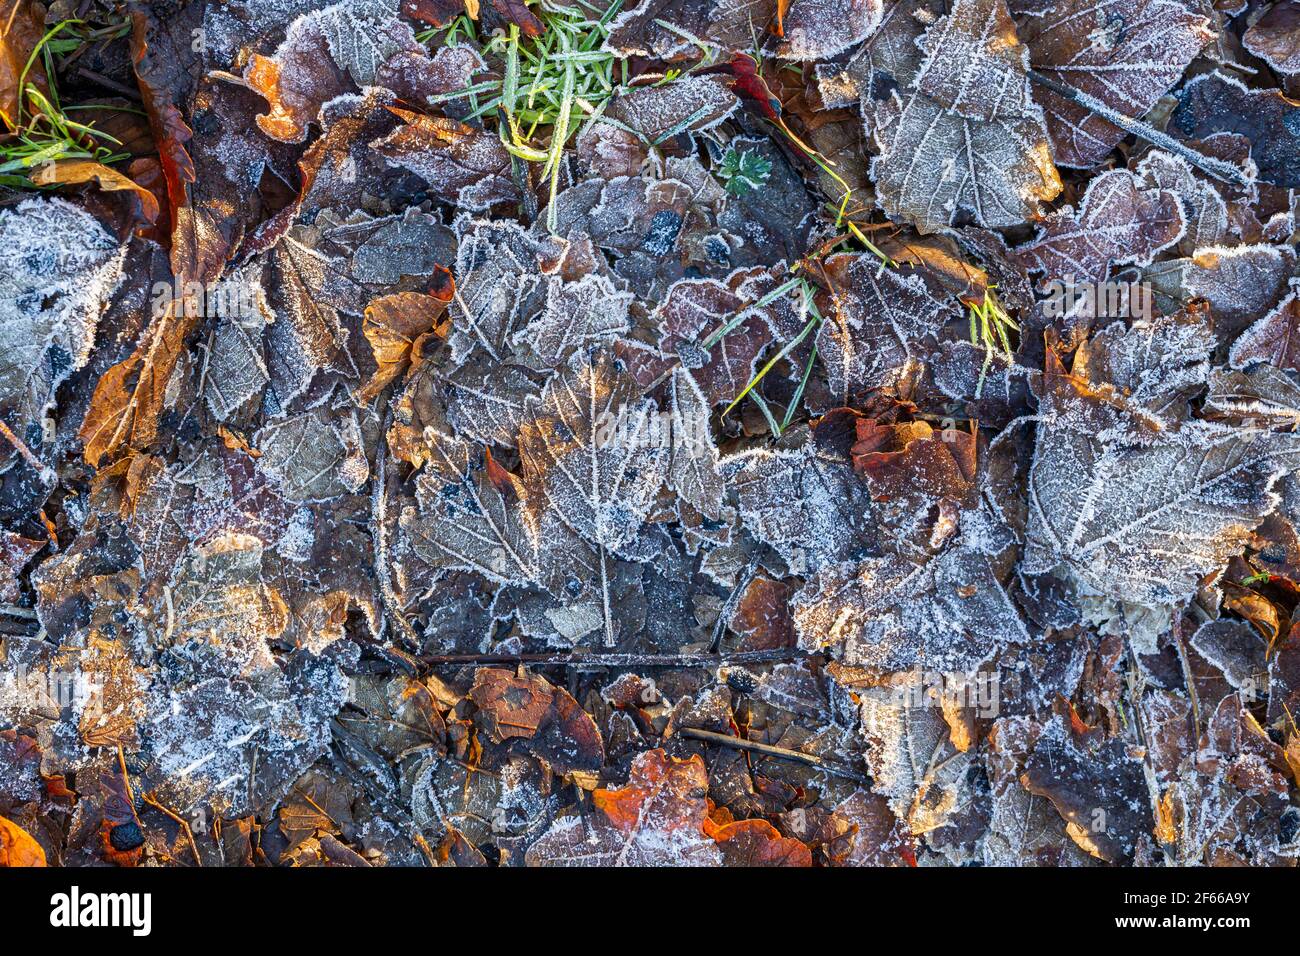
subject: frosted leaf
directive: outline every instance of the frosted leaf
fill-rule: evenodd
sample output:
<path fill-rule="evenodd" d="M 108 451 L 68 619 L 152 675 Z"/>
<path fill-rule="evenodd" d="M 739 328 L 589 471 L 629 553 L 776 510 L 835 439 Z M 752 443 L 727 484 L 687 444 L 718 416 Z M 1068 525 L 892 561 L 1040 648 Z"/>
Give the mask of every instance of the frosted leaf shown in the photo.
<path fill-rule="evenodd" d="M 620 120 L 653 143 L 672 131 L 703 131 L 711 128 L 730 116 L 740 106 L 736 95 L 713 77 L 685 76 L 668 86 L 633 89 L 618 97 L 609 105 L 609 115 Z"/>
<path fill-rule="evenodd" d="M 582 347 L 608 341 L 629 329 L 628 309 L 633 299 L 632 294 L 618 290 L 607 277 L 591 273 L 574 282 L 567 282 L 556 275 L 547 279 L 545 306 L 539 314 L 512 335 L 510 340 L 521 363 L 537 371 L 549 371 L 561 366 Z"/>
<path fill-rule="evenodd" d="M 1086 363 L 1087 378 L 1098 387 L 1111 385 L 1124 395 L 1127 402 L 1160 417 L 1186 418 L 1186 400 L 1202 388 L 1209 377 L 1210 361 L 1218 343 L 1205 310 L 1190 310 L 1181 313 L 1136 321 L 1129 325 L 1122 322 L 1112 323 L 1081 347 L 1076 363 L 1076 372 Z"/>
<path fill-rule="evenodd" d="M 755 537 L 774 548 L 789 564 L 793 574 L 810 575 L 828 563 L 860 558 L 874 552 L 875 538 L 874 517 L 867 487 L 845 459 L 818 448 L 812 440 L 793 450 L 754 449 L 723 459 L 720 468 L 736 495 L 743 524 Z"/>
<path fill-rule="evenodd" d="M 283 665 L 272 654 L 268 643 L 284 631 L 287 611 L 280 595 L 259 580 L 261 548 L 253 539 L 231 534 L 192 552 L 182 566 L 172 596 L 171 666 L 153 686 L 147 698 L 150 716 L 142 725 L 152 760 L 149 770 L 151 787 L 159 787 L 173 805 L 185 811 L 208 799 L 240 816 L 276 800 L 298 775 L 329 748 L 329 720 L 343 704 L 347 687 L 335 664 L 299 656 Z M 260 752 L 255 777 L 250 759 L 253 746 Z M 155 622 L 169 619 L 159 600 Z"/>
<path fill-rule="evenodd" d="M 1129 264 L 1148 265 L 1156 254 L 1177 243 L 1184 233 L 1185 223 L 1177 195 L 1167 190 L 1146 189 L 1139 178 L 1125 169 L 1107 171 L 1090 181 L 1077 213 L 1069 207 L 1052 212 L 1043 222 L 1035 240 L 1014 250 L 1015 261 L 1052 279 L 1063 278 L 1075 283 L 1100 282 L 1106 279 L 1114 266 Z"/>
<path fill-rule="evenodd" d="M 672 285 L 652 318 L 661 331 L 660 348 L 667 354 L 676 354 L 712 405 L 735 398 L 752 379 L 759 354 L 774 339 L 771 310 L 752 307 L 775 282 L 767 269 L 735 270 L 725 281 L 713 279 L 682 279 Z M 702 349 L 702 341 L 738 317 L 742 320 L 709 350 Z"/>
<path fill-rule="evenodd" d="M 1271 488 L 1278 478 L 1300 461 L 1300 448 L 1291 437 L 1193 420 L 1170 430 L 1058 371 L 1045 375 L 1037 441 L 1030 473 L 1027 547 L 1021 570 L 1033 575 L 1059 568 L 1067 572 L 1088 591 L 1144 607 L 1156 608 L 1182 602 L 1195 594 L 1201 579 L 1241 552 L 1250 532 L 1277 503 Z"/>
<path fill-rule="evenodd" d="M 257 273 L 245 272 L 233 278 L 233 282 L 244 284 L 250 293 L 252 308 L 245 314 L 237 309 L 222 317 L 214 335 L 204 378 L 205 388 L 204 397 L 213 416 L 219 421 L 231 421 L 238 411 L 260 395 L 270 378 L 266 363 L 263 336 L 270 310 L 260 283 L 260 269 Z"/>
<path fill-rule="evenodd" d="M 421 277 L 430 275 L 438 265 L 450 265 L 455 251 L 455 243 L 448 229 L 437 217 L 409 207 L 404 213 L 375 221 L 380 224 L 355 248 L 352 259 L 352 273 L 359 282 L 377 285 L 390 285 L 406 277 Z"/>
<path fill-rule="evenodd" d="M 1190 258 L 1178 261 L 1176 271 L 1181 284 L 1178 291 L 1185 300 L 1200 298 L 1207 300 L 1219 331 L 1233 334 L 1268 313 L 1288 291 L 1288 283 L 1295 269 L 1297 258 L 1292 246 L 1253 245 L 1205 247 Z M 1158 263 L 1149 273 L 1159 282 L 1158 274 L 1163 271 Z"/>
<path fill-rule="evenodd" d="M 555 773 L 566 774 L 575 770 L 598 771 L 605 762 L 605 753 L 600 731 L 593 720 L 567 691 L 552 685 L 541 676 L 517 676 L 508 670 L 484 668 L 477 670 L 469 696 L 478 709 L 473 718 L 481 732 L 497 743 L 520 739 L 528 751 L 548 764 Z"/>
<path fill-rule="evenodd" d="M 879 204 L 889 216 L 912 223 L 924 234 L 956 223 L 966 212 L 980 225 L 992 228 L 1015 226 L 1037 217 L 1040 202 L 1054 198 L 1062 189 L 1048 143 L 1042 112 L 1030 98 L 1026 49 L 1016 41 L 1014 28 L 1003 0 L 957 0 L 950 14 L 933 24 L 919 42 L 927 55 L 915 76 L 894 78 L 906 89 L 881 105 L 867 124 L 881 154 L 872 161 L 871 174 L 877 185 Z"/>
<path fill-rule="evenodd" d="M 480 354 L 444 378 L 448 386 L 447 405 L 447 421 L 459 435 L 486 445 L 514 447 L 518 430 L 531 404 L 540 393 L 540 388 L 519 366 L 493 363 Z"/>
<path fill-rule="evenodd" d="M 630 549 L 668 472 L 669 452 L 656 433 L 659 411 L 652 401 L 641 397 L 640 390 L 611 352 L 599 349 L 577 355 L 547 383 L 539 402 L 520 429 L 519 444 L 524 480 L 530 491 L 530 507 L 534 513 L 552 509 L 563 523 L 593 544 L 631 557 Z"/>
<path fill-rule="evenodd" d="M 1025 643 L 1030 639 L 1019 615 L 995 575 L 987 557 L 963 546 L 956 546 L 919 565 L 895 555 L 823 567 L 793 600 L 793 613 L 801 647 L 813 651 L 829 645 L 842 663 L 890 671 L 920 668 L 949 671 L 971 671 L 998 652 L 1007 641 Z"/>
<path fill-rule="evenodd" d="M 406 38 L 413 35 L 409 25 L 396 20 L 397 0 L 346 0 L 320 11 L 321 26 L 332 56 L 338 64 L 346 69 L 358 86 L 374 85 L 379 68 L 391 55 L 410 44 Z"/>
<path fill-rule="evenodd" d="M 816 69 L 822 101 L 828 109 L 861 106 L 868 133 L 873 131 L 873 101 L 885 99 L 890 91 L 909 81 L 919 70 L 924 57 L 918 41 L 935 15 L 928 4 L 896 2 L 887 5 L 877 29 L 847 63 L 819 63 Z"/>
<path fill-rule="evenodd" d="M 468 211 L 482 211 L 499 202 L 518 198 L 518 189 L 513 181 L 511 157 L 495 134 L 463 124 L 451 118 L 430 116 L 390 107 L 393 113 L 404 121 L 405 125 L 370 143 L 370 147 L 394 165 L 407 169 L 424 179 L 439 195 Z"/>
<path fill-rule="evenodd" d="M 1279 73 L 1289 75 L 1300 74 L 1300 9 L 1293 0 L 1281 0 L 1266 11 L 1245 32 L 1242 38 L 1246 49 L 1266 62 Z"/>
<path fill-rule="evenodd" d="M 357 434 L 353 437 L 346 426 L 342 430 L 318 410 L 294 416 L 268 424 L 256 433 L 253 441 L 262 453 L 257 468 L 278 482 L 286 498 L 295 502 L 319 501 L 358 491 L 368 478 L 368 465 Z"/>
<path fill-rule="evenodd" d="M 456 296 L 449 311 L 453 326 L 449 338 L 452 362 L 463 363 L 475 350 L 481 350 L 497 362 L 508 354 L 508 343 L 515 330 L 525 324 L 541 306 L 547 291 L 537 260 L 538 244 L 514 222 L 463 221 L 457 224 L 460 241 L 455 268 Z"/>
<path fill-rule="evenodd" d="M 294 144 L 305 140 L 307 123 L 316 120 L 323 104 L 355 88 L 346 81 L 349 75 L 355 87 L 375 86 L 384 63 L 401 51 L 421 50 L 410 25 L 397 19 L 397 0 L 343 0 L 303 15 L 290 23 L 281 44 L 270 58 L 254 53 L 244 70 L 246 84 L 267 99 L 270 109 L 256 118 L 257 126 L 269 137 Z"/>
<path fill-rule="evenodd" d="M 539 541 L 520 504 L 525 494 L 519 480 L 503 470 L 498 474 L 490 471 L 482 454 L 465 441 L 441 429 L 430 426 L 424 434 L 429 451 L 428 462 L 417 480 L 420 508 L 418 514 L 410 508 L 402 513 L 402 529 L 425 561 L 436 567 L 477 571 L 497 583 L 530 583 L 539 581 Z"/>
<path fill-rule="evenodd" d="M 783 19 L 784 41 L 778 46 L 778 55 L 796 61 L 829 59 L 868 37 L 880 23 L 884 5 L 882 0 L 792 0 Z"/>
<path fill-rule="evenodd" d="M 826 259 L 824 270 L 833 292 L 830 302 L 833 308 L 823 307 L 824 320 L 817 331 L 818 352 L 826 366 L 827 383 L 835 400 L 843 404 L 869 389 L 895 386 L 918 367 L 943 325 L 962 316 L 950 303 L 936 297 L 919 275 L 892 268 L 881 269 L 880 259 L 868 254 L 839 254 Z"/>
<path fill-rule="evenodd" d="M 1067 834 L 1087 853 L 1112 863 L 1130 860 L 1138 840 L 1151 832 L 1153 824 L 1148 793 L 1141 762 L 1130 755 L 1122 739 L 1115 737 L 1101 742 L 1074 734 L 1061 716 L 1054 716 L 1044 727 L 1025 765 L 1021 780 L 1028 792 L 1048 798 L 1067 825 Z"/>
<path fill-rule="evenodd" d="M 1021 775 L 1044 728 L 1029 717 L 1004 717 L 995 721 L 988 737 L 989 751 L 986 763 L 991 793 L 991 814 L 984 846 L 984 862 L 988 865 L 1012 866 L 1057 865 L 1084 865 L 1090 858 L 1066 836 L 1065 822 L 1047 799 L 1027 792 L 1021 782 Z"/>
<path fill-rule="evenodd" d="M 1136 171 L 1151 188 L 1174 192 L 1182 204 L 1186 230 L 1177 247 L 1185 254 L 1191 254 L 1201 247 L 1219 244 L 1227 238 L 1229 231 L 1227 206 L 1223 198 L 1213 186 L 1197 177 L 1192 167 L 1182 158 L 1169 153 L 1153 150 L 1144 157 Z"/>
<path fill-rule="evenodd" d="M 591 815 L 562 817 L 525 854 L 528 866 L 716 866 L 722 863 L 720 851 L 704 831 L 708 808 L 705 796 L 709 781 L 703 760 L 698 755 L 682 760 L 667 757 L 661 749 L 640 754 L 633 763 L 627 786 L 613 790 L 597 790 L 593 796 L 595 811 Z"/>
<path fill-rule="evenodd" d="M 1233 344 L 1229 353 L 1230 364 L 1235 369 L 1243 369 L 1256 362 L 1265 361 L 1279 368 L 1300 371 L 1300 291 L 1292 291 L 1275 309 L 1248 328 Z"/>
<path fill-rule="evenodd" d="M 928 697 L 921 671 L 890 675 L 875 685 L 852 688 L 859 703 L 861 732 L 867 743 L 867 761 L 873 782 L 872 790 L 888 798 L 891 809 L 915 836 L 927 833 L 942 826 L 969 801 L 967 774 L 973 761 L 971 752 L 958 750 L 952 742 L 950 729 L 940 705 Z"/>
<path fill-rule="evenodd" d="M 369 381 L 355 393 L 355 400 L 365 407 L 387 386 L 400 377 L 408 378 L 422 364 L 426 347 L 444 331 L 438 324 L 454 292 L 450 273 L 445 271 L 431 285 L 432 293 L 402 292 L 381 296 L 371 301 L 365 310 L 362 331 L 371 351 L 376 367 Z"/>
<path fill-rule="evenodd" d="M 19 436 L 35 447 L 43 443 L 41 419 L 60 383 L 89 360 L 99 317 L 120 281 L 125 252 L 90 214 L 61 199 L 32 197 L 0 212 L 0 243 L 7 252 L 4 270 L 0 270 L 0 414 Z"/>
<path fill-rule="evenodd" d="M 672 443 L 669 481 L 680 497 L 698 510 L 709 520 L 720 520 L 723 516 L 726 487 L 718 468 L 719 456 L 712 439 L 710 421 L 711 407 L 689 373 L 682 369 L 676 369 L 671 377 L 670 404 Z"/>
<path fill-rule="evenodd" d="M 1205 139 L 1217 133 L 1236 133 L 1250 140 L 1250 157 L 1257 168 L 1259 180 L 1286 188 L 1300 188 L 1300 107 L 1277 89 L 1249 88 L 1234 76 L 1217 72 L 1199 74 L 1188 82 L 1179 93 L 1179 104 L 1172 115 L 1170 128 L 1190 138 Z"/>
<path fill-rule="evenodd" d="M 700 57 L 702 50 L 688 36 L 715 43 L 727 51 L 744 51 L 750 49 L 756 31 L 761 31 L 774 17 L 777 0 L 650 0 L 618 13 L 610 22 L 610 33 L 604 48 L 623 56 L 641 55 L 671 60 Z M 673 24 L 678 30 L 670 30 L 658 25 L 661 20 Z"/>
<path fill-rule="evenodd" d="M 1300 426 L 1300 388 L 1288 373 L 1269 365 L 1260 365 L 1246 372 L 1238 371 L 1216 370 L 1210 380 L 1210 389 L 1205 402 L 1205 414 L 1243 422 L 1248 425 L 1262 427 L 1295 429 Z"/>
<path fill-rule="evenodd" d="M 1130 117 L 1142 117 L 1178 82 L 1185 69 L 1214 35 L 1207 20 L 1175 0 L 1057 0 L 1045 3 L 1013 0 L 1013 12 L 1021 16 L 1021 34 L 1034 70 L 1073 88 Z M 1126 134 L 1120 128 L 1049 90 L 1035 87 L 1034 96 L 1044 109 L 1058 165 L 1089 168 L 1101 162 Z"/>

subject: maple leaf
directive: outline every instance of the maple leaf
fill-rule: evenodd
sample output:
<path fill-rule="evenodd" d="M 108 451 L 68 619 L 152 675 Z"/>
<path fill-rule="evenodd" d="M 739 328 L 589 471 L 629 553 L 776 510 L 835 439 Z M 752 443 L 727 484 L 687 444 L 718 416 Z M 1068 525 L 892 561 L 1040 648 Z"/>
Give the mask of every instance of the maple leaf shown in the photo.
<path fill-rule="evenodd" d="M 1184 70 L 1214 36 L 1208 21 L 1174 0 L 1012 0 L 1012 10 L 1020 19 L 1022 36 L 1034 69 L 1128 116 L 1140 119 L 1180 80 Z M 1035 85 L 1034 96 L 1044 109 L 1057 165 L 1090 168 L 1102 162 L 1126 134 L 1119 127 L 1050 90 Z"/>
<path fill-rule="evenodd" d="M 525 860 L 529 866 L 698 866 L 719 865 L 723 856 L 704 831 L 708 810 L 705 793 L 709 779 L 700 756 L 680 760 L 666 756 L 663 750 L 652 750 L 639 755 L 633 763 L 627 786 L 612 790 L 597 790 L 593 793 L 594 813 L 587 817 L 564 817 L 528 849 Z"/>
<path fill-rule="evenodd" d="M 1231 556 L 1240 552 L 1249 533 L 1277 503 L 1272 485 L 1300 456 L 1300 448 L 1286 437 L 1192 420 L 1172 430 L 1069 377 L 1050 357 L 1040 412 L 1042 416 L 1030 474 L 1028 540 L 1022 569 L 1032 575 L 1061 567 L 1090 591 L 1136 605 L 1158 608 L 1192 597 L 1202 577 L 1221 568 Z M 1189 513 L 1197 517 L 1193 526 L 1186 524 Z"/>
<path fill-rule="evenodd" d="M 1156 254 L 1176 244 L 1184 235 L 1185 223 L 1177 195 L 1167 190 L 1146 189 L 1136 175 L 1125 170 L 1109 170 L 1090 181 L 1077 212 L 1068 207 L 1054 211 L 1042 222 L 1036 239 L 1014 250 L 1015 259 L 1028 269 L 1034 270 L 1051 279 L 1069 276 L 1072 283 L 1100 282 L 1106 279 L 1114 267 L 1127 264 L 1148 265 Z"/>
<path fill-rule="evenodd" d="M 1027 52 L 1018 39 L 1004 0 L 957 0 L 950 14 L 936 21 L 918 41 L 927 56 L 914 75 L 894 77 L 904 91 L 880 104 L 867 126 L 881 154 L 872 161 L 871 172 L 878 189 L 878 202 L 889 216 L 912 223 L 922 233 L 935 232 L 969 214 L 979 225 L 995 228 L 1018 225 L 1038 217 L 1040 203 L 1054 198 L 1062 187 L 1052 159 L 1042 112 L 1033 102 L 1029 89 Z"/>

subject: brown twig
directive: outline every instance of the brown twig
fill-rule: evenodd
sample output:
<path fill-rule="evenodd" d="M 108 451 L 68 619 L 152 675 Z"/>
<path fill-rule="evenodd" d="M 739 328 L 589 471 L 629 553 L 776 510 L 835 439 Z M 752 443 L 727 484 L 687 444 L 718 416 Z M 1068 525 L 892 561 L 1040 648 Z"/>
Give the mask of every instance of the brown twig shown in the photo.
<path fill-rule="evenodd" d="M 748 751 L 771 757 L 800 763 L 839 777 L 857 782 L 869 786 L 872 782 L 870 778 L 853 770 L 830 763 L 817 756 L 789 749 L 742 739 L 718 733 L 690 728 L 682 728 L 676 732 L 681 736 L 735 749 Z"/>
<path fill-rule="evenodd" d="M 0 419 L 0 435 L 6 439 L 37 474 L 43 484 L 48 486 L 53 484 L 56 479 L 53 470 L 46 466 L 10 428 L 4 421 Z"/>
<path fill-rule="evenodd" d="M 777 661 L 790 661 L 813 656 L 794 648 L 741 652 L 730 654 L 601 654 L 575 653 L 566 655 L 516 654 L 419 655 L 416 659 L 429 666 L 450 665 L 476 665 L 529 664 L 541 666 L 601 667 L 713 667 L 728 664 L 757 663 Z"/>

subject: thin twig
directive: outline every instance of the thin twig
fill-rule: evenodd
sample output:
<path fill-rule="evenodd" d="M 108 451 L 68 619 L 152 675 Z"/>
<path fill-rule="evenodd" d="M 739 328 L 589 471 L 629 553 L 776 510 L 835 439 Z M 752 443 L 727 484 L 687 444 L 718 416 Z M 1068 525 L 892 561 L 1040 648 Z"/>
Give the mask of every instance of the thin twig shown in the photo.
<path fill-rule="evenodd" d="M 604 667 L 713 667 L 730 664 L 790 661 L 812 656 L 794 648 L 741 652 L 730 654 L 602 654 L 576 653 L 564 655 L 520 654 L 419 655 L 416 659 L 429 666 L 450 665 L 478 665 L 531 664 L 541 666 Z"/>
<path fill-rule="evenodd" d="M 392 420 L 391 411 L 385 416 L 376 453 L 375 473 L 373 479 L 371 530 L 374 544 L 374 564 L 380 598 L 388 619 L 392 620 L 412 650 L 418 649 L 421 643 L 418 636 L 405 618 L 393 588 L 388 562 L 388 544 L 387 483 L 386 468 L 387 436 Z"/>
<path fill-rule="evenodd" d="M 4 421 L 0 419 L 0 433 L 17 451 L 37 474 L 43 485 L 51 486 L 58 480 L 53 470 L 44 464 L 10 428 Z"/>
<path fill-rule="evenodd" d="M 765 756 L 797 762 L 826 772 L 832 775 L 868 785 L 872 782 L 870 778 L 855 771 L 828 763 L 818 756 L 784 748 L 746 740 L 718 733 L 690 728 L 682 728 L 676 732 L 682 736 L 736 749 L 757 753 Z"/>
<path fill-rule="evenodd" d="M 1110 122 L 1124 131 L 1178 156 L 1215 178 L 1227 182 L 1249 187 L 1253 184 L 1239 168 L 1223 160 L 1203 154 L 1171 136 L 1137 119 L 1128 116 L 1110 107 L 1093 97 L 1030 69 L 1028 76 L 1030 80 L 1094 114 Z"/>

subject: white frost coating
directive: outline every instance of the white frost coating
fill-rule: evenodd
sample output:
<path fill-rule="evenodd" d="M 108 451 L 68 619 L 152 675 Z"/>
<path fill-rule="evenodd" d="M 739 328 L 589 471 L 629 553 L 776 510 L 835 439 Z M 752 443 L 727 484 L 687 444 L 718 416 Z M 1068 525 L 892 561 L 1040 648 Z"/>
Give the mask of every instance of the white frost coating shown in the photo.
<path fill-rule="evenodd" d="M 0 271 L 0 413 L 4 413 L 9 425 L 22 433 L 38 422 L 60 382 L 87 363 L 101 312 L 121 281 L 125 247 L 118 244 L 89 213 L 58 198 L 35 197 L 23 200 L 16 208 L 0 210 L 0 247 L 5 250 Z M 40 444 L 39 437 L 26 436 L 30 444 Z"/>

